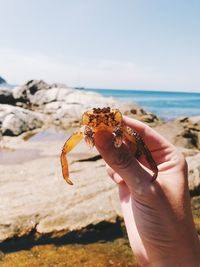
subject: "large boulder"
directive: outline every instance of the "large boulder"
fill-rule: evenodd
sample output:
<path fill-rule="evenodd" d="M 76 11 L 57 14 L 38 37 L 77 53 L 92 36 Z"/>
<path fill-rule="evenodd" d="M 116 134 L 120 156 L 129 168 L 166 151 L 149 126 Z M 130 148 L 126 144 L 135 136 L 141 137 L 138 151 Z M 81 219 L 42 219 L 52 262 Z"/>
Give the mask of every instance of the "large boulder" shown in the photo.
<path fill-rule="evenodd" d="M 13 89 L 13 95 L 17 102 L 19 106 L 21 102 L 22 103 L 25 104 L 28 106 L 30 106 L 32 99 L 37 92 L 41 90 L 45 90 L 50 88 L 50 85 L 41 80 L 39 81 L 35 80 L 31 80 L 26 83 L 26 84 L 22 86 L 18 86 Z"/>
<path fill-rule="evenodd" d="M 4 79 L 0 76 L 0 84 L 2 84 L 6 83 L 6 80 Z"/>
<path fill-rule="evenodd" d="M 38 91 L 31 97 L 30 96 L 30 101 L 33 106 L 42 108 L 45 107 L 46 104 L 53 102 L 65 102 L 70 94 L 75 91 L 71 88 L 67 88 L 53 87 L 47 90 L 43 89 Z"/>
<path fill-rule="evenodd" d="M 53 101 L 57 101 L 57 95 L 60 89 L 64 88 L 65 90 L 69 89 L 66 85 L 60 84 L 55 83 L 50 85 L 41 80 L 30 80 L 24 85 L 15 87 L 13 90 L 13 95 L 16 100 L 20 105 L 20 103 L 25 103 L 33 108 L 34 106 L 37 107 Z M 52 89 L 54 90 L 49 90 Z"/>
<path fill-rule="evenodd" d="M 15 100 L 13 96 L 12 91 L 9 89 L 0 89 L 0 104 L 8 104 L 13 105 L 15 104 Z"/>
<path fill-rule="evenodd" d="M 29 111 L 19 107 L 16 107 L 9 105 L 0 104 L 0 131 L 1 131 L 3 135 L 17 136 L 24 132 L 35 129 L 36 128 L 40 128 L 43 124 L 44 119 L 44 115 L 35 112 Z"/>

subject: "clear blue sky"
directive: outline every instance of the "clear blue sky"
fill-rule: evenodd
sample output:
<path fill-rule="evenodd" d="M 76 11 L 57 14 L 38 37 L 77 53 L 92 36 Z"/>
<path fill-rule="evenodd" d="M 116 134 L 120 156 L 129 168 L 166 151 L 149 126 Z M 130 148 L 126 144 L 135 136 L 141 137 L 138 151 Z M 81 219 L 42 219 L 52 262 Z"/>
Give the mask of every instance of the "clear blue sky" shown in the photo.
<path fill-rule="evenodd" d="M 159 90 L 171 90 L 200 91 L 200 0 L 194 0 L 73 0 L 0 0 L 0 75 L 12 84 L 21 84 L 30 79 L 43 79 L 48 82 L 62 82 L 72 86 L 80 86 L 100 88 L 154 89 Z"/>

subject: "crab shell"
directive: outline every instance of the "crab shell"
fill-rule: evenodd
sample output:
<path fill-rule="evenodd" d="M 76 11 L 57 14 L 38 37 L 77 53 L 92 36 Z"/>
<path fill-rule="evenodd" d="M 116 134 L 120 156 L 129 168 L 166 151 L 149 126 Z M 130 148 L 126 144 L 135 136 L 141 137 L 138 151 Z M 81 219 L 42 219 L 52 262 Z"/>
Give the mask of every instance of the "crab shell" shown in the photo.
<path fill-rule="evenodd" d="M 101 109 L 99 108 L 95 108 L 91 110 L 84 112 L 83 116 L 82 117 L 82 125 L 85 125 L 91 128 L 95 132 L 102 130 L 113 131 L 115 127 L 120 126 L 122 123 L 122 116 L 121 112 L 117 109 L 111 109 L 108 107 L 106 108 Z"/>

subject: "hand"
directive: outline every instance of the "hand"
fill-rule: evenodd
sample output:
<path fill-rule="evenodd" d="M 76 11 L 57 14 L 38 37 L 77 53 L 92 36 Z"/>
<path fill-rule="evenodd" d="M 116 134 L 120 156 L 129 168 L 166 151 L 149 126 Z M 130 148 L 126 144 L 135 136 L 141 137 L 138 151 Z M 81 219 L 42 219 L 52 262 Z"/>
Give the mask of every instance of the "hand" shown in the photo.
<path fill-rule="evenodd" d="M 141 266 L 184 267 L 195 267 L 200 266 L 200 247 L 191 212 L 190 201 L 187 178 L 187 165 L 184 158 L 172 144 L 148 126 L 138 121 L 128 118 L 124 118 L 124 123 L 136 130 L 143 138 L 158 166 L 159 173 L 156 181 L 150 182 L 152 173 L 148 168 L 148 164 L 143 156 L 137 161 L 129 149 L 128 145 L 123 143 L 120 148 L 115 148 L 113 142 L 113 135 L 107 132 L 96 133 L 95 138 L 95 145 L 106 162 L 109 176 L 118 184 L 120 200 L 127 230 L 132 249 L 138 261 Z"/>

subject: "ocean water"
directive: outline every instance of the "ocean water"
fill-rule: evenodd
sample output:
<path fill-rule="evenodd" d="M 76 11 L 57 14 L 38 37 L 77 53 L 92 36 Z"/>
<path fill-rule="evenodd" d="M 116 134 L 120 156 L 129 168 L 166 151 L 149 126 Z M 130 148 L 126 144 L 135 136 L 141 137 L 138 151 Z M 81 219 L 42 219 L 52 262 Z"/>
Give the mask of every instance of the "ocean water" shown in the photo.
<path fill-rule="evenodd" d="M 178 92 L 149 91 L 137 90 L 101 89 L 86 89 L 85 90 L 98 92 L 104 96 L 111 96 L 121 100 L 130 101 L 134 102 L 138 104 L 145 110 L 151 112 L 155 114 L 160 118 L 164 120 L 172 120 L 178 117 L 188 117 L 193 116 L 200 115 L 200 93 Z"/>

